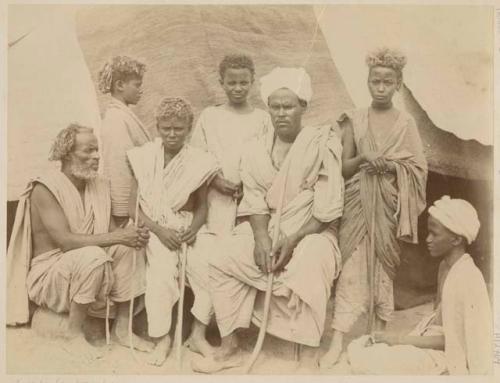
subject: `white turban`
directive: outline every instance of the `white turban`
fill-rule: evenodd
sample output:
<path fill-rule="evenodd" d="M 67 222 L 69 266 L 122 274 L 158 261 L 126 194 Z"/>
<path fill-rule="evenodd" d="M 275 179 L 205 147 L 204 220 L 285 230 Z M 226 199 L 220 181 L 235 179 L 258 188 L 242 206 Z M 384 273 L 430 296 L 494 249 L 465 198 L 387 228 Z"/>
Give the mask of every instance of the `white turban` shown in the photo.
<path fill-rule="evenodd" d="M 448 196 L 444 196 L 439 200 L 434 202 L 434 205 L 429 208 L 429 214 L 452 232 L 465 238 L 470 245 L 476 238 L 480 227 L 480 223 L 478 217 L 477 212 L 473 206 L 467 201 L 460 199 L 452 199 Z"/>
<path fill-rule="evenodd" d="M 269 96 L 275 91 L 282 88 L 286 88 L 292 91 L 301 99 L 309 103 L 312 97 L 311 79 L 307 72 L 302 68 L 288 68 L 276 67 L 269 73 L 260 79 L 261 87 L 260 85 L 261 96 L 263 101 L 267 106 Z"/>

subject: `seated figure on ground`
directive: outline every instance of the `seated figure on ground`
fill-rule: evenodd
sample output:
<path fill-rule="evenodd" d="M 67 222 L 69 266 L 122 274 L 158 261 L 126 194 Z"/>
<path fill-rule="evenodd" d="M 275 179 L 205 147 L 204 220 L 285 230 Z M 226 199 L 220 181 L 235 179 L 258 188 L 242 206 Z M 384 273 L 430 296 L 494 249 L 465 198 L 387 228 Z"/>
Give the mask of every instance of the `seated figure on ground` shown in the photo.
<path fill-rule="evenodd" d="M 146 284 L 145 301 L 148 320 L 148 333 L 155 341 L 156 347 L 148 363 L 158 366 L 162 365 L 170 352 L 171 340 L 170 333 L 172 316 L 172 309 L 179 297 L 178 276 L 179 253 L 183 242 L 187 243 L 187 279 L 194 293 L 195 300 L 191 311 L 195 318 L 189 342 L 191 349 L 207 356 L 212 353 L 212 348 L 205 338 L 206 328 L 213 314 L 212 303 L 208 289 L 208 255 L 211 251 L 215 237 L 206 230 L 205 223 L 207 215 L 207 185 L 218 170 L 215 160 L 212 156 L 201 149 L 195 148 L 185 142 L 191 131 L 193 120 L 193 113 L 190 105 L 181 98 L 164 98 L 157 108 L 156 121 L 159 138 L 142 146 L 131 149 L 127 154 L 135 179 L 133 183 L 129 204 L 129 216 L 135 217 L 137 198 L 139 198 L 139 218 L 150 230 L 151 236 L 146 248 Z"/>
<path fill-rule="evenodd" d="M 302 126 L 302 117 L 311 99 L 312 93 L 310 78 L 303 68 L 277 68 L 261 79 L 261 93 L 263 101 L 268 105 L 274 129 L 264 136 L 258 137 L 249 142 L 242 155 L 241 174 L 244 194 L 238 210 L 238 224 L 231 235 L 221 241 L 218 252 L 210 258 L 209 279 L 217 322 L 223 342 L 213 358 L 197 359 L 192 364 L 194 371 L 213 372 L 241 364 L 241 357 L 237 351 L 236 329 L 249 327 L 251 322 L 261 326 L 264 293 L 269 273 L 275 273 L 267 332 L 282 339 L 303 345 L 303 349 L 300 368 L 313 369 L 317 366 L 317 352 L 324 327 L 327 304 L 333 282 L 338 275 L 341 262 L 337 239 L 337 223 L 343 209 L 343 182 L 341 174 L 341 142 L 332 126 Z M 279 241 L 273 245 L 271 237 L 277 223 L 280 231 Z M 283 204 L 281 219 L 277 222 L 276 215 L 280 199 Z M 276 262 L 271 262 L 271 251 Z"/>
<path fill-rule="evenodd" d="M 364 336 L 353 341 L 348 347 L 348 357 L 353 373 L 360 374 L 449 374 L 454 375 L 477 374 L 487 374 L 492 372 L 492 314 L 485 282 L 483 276 L 466 249 L 476 238 L 480 225 L 476 210 L 467 201 L 444 196 L 429 208 L 427 246 L 432 257 L 442 257 L 438 274 L 438 289 L 433 312 L 422 320 L 413 331 L 407 334 L 392 334 L 384 332 L 375 333 L 372 337 Z"/>
<path fill-rule="evenodd" d="M 61 162 L 61 169 L 50 171 L 30 181 L 20 199 L 8 252 L 7 265 L 7 324 L 15 325 L 29 322 L 28 300 L 57 313 L 69 313 L 68 325 L 65 335 L 68 339 L 62 346 L 72 353 L 91 359 L 102 357 L 100 351 L 86 342 L 81 326 L 87 315 L 104 316 L 103 310 L 111 300 L 116 317 L 111 334 L 113 340 L 125 346 L 129 344 L 128 332 L 129 306 L 132 293 L 135 299 L 145 293 L 145 266 L 143 253 L 138 251 L 135 266 L 133 253 L 148 243 L 149 233 L 147 228 L 132 225 L 122 228 L 116 226 L 111 216 L 111 204 L 109 183 L 96 175 L 99 163 L 98 143 L 92 129 L 75 124 L 71 124 L 59 133 L 52 147 L 50 159 Z M 135 347 L 146 352 L 154 345 L 134 335 Z"/>

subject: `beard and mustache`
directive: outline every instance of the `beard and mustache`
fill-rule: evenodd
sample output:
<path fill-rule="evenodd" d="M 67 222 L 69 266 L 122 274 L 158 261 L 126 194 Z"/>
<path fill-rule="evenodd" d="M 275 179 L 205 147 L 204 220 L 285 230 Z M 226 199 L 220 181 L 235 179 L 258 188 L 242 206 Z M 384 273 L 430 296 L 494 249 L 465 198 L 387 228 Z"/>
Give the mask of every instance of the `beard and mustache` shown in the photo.
<path fill-rule="evenodd" d="M 70 167 L 70 171 L 73 176 L 79 179 L 82 179 L 88 181 L 96 178 L 98 174 L 98 172 L 92 168 L 93 167 L 88 165 L 82 164 L 78 164 L 72 163 Z"/>

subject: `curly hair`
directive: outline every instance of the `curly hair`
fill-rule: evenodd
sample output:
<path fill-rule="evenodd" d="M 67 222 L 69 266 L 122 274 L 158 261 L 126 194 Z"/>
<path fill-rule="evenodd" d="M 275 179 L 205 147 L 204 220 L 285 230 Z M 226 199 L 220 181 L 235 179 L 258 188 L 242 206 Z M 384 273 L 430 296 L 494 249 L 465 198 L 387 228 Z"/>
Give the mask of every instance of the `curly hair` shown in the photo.
<path fill-rule="evenodd" d="M 253 79 L 255 73 L 255 69 L 253 61 L 248 55 L 240 54 L 232 54 L 230 55 L 226 55 L 220 63 L 219 66 L 219 74 L 221 79 L 223 79 L 225 74 L 226 70 L 230 68 L 237 69 L 248 69 L 250 72 Z"/>
<path fill-rule="evenodd" d="M 60 131 L 56 137 L 54 142 L 50 150 L 49 159 L 51 161 L 60 161 L 66 158 L 72 151 L 74 147 L 76 139 L 76 134 L 86 132 L 93 133 L 93 129 L 76 123 L 71 123 L 69 126 Z"/>
<path fill-rule="evenodd" d="M 178 118 L 184 120 L 188 122 L 191 127 L 194 119 L 194 115 L 190 103 L 182 98 L 178 97 L 164 97 L 156 108 L 155 116 L 157 121 L 173 118 Z"/>
<path fill-rule="evenodd" d="M 114 84 L 119 80 L 126 81 L 135 77 L 142 78 L 146 70 L 146 65 L 134 59 L 132 59 L 126 56 L 116 56 L 104 63 L 98 75 L 98 86 L 100 91 L 105 94 L 112 92 Z"/>
<path fill-rule="evenodd" d="M 377 66 L 380 66 L 393 69 L 400 76 L 402 75 L 402 71 L 407 62 L 407 58 L 403 53 L 398 50 L 385 47 L 381 47 L 367 54 L 366 59 L 366 63 L 370 69 Z"/>

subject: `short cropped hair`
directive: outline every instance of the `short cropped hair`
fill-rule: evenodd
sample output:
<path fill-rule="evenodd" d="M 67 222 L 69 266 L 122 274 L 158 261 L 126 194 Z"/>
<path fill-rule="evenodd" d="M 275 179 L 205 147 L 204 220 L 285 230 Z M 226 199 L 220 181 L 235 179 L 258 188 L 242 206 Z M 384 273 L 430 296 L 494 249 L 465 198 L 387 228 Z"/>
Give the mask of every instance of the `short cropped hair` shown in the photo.
<path fill-rule="evenodd" d="M 188 122 L 191 127 L 194 119 L 194 115 L 190 103 L 182 98 L 178 97 L 164 97 L 161 101 L 157 107 L 155 114 L 156 119 L 157 123 L 162 120 L 173 118 L 178 118 L 184 120 Z"/>
<path fill-rule="evenodd" d="M 402 71 L 407 62 L 407 58 L 403 53 L 398 50 L 385 47 L 381 47 L 367 54 L 366 59 L 366 63 L 370 69 L 379 66 L 393 69 L 399 75 L 397 76 L 402 76 Z"/>
<path fill-rule="evenodd" d="M 49 161 L 62 161 L 73 151 L 76 139 L 76 135 L 79 133 L 93 133 L 93 129 L 76 123 L 71 123 L 69 126 L 60 131 L 56 137 L 54 142 L 52 145 L 49 156 Z"/>
<path fill-rule="evenodd" d="M 100 91 L 104 94 L 112 92 L 115 83 L 120 80 L 123 81 L 127 81 L 136 77 L 142 79 L 143 76 L 146 70 L 146 66 L 139 61 L 125 56 L 115 56 L 104 64 L 98 75 L 98 86 Z"/>
<path fill-rule="evenodd" d="M 219 65 L 219 74 L 221 79 L 223 79 L 226 71 L 231 68 L 234 69 L 248 69 L 250 72 L 253 79 L 255 73 L 255 69 L 253 61 L 250 56 L 242 54 L 231 54 L 225 56 Z"/>

